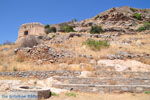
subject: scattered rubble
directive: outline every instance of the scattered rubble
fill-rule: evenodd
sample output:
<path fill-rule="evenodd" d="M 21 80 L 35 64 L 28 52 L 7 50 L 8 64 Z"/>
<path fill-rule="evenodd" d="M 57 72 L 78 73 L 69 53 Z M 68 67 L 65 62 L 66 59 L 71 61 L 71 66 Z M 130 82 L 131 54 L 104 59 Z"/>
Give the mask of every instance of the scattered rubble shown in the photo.
<path fill-rule="evenodd" d="M 115 59 L 126 59 L 139 58 L 141 57 L 150 58 L 150 54 L 135 54 L 121 51 L 113 55 L 108 55 L 107 58 L 112 60 Z"/>
<path fill-rule="evenodd" d="M 38 60 L 39 62 L 39 59 L 41 63 L 45 61 L 50 62 L 56 62 L 61 58 L 66 58 L 64 57 L 71 58 L 75 56 L 75 54 L 73 52 L 65 50 L 65 49 L 58 50 L 54 48 L 49 47 L 45 45 L 37 45 L 39 46 L 35 46 L 32 48 L 24 48 L 16 49 L 15 52 L 17 52 L 18 56 L 19 54 L 22 55 L 22 53 L 25 57 L 30 58 L 33 60 Z"/>

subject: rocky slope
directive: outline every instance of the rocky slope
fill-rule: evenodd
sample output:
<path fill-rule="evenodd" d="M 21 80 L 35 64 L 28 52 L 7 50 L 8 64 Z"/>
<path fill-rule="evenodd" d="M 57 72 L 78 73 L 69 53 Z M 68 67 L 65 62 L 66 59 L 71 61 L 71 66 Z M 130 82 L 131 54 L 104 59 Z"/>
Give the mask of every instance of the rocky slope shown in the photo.
<path fill-rule="evenodd" d="M 122 6 L 124 7 L 120 7 L 112 8 L 97 15 L 91 18 L 78 22 L 69 22 L 63 23 L 52 25 L 53 26 L 57 27 L 59 29 L 61 25 L 66 24 L 73 26 L 76 31 L 81 32 L 89 32 L 91 26 L 98 25 L 102 26 L 105 30 L 106 31 L 113 31 L 130 32 L 136 30 L 139 26 L 139 25 L 144 23 L 145 22 L 150 22 L 150 9 L 143 9 L 133 8 L 126 6 Z M 136 14 L 140 14 L 140 18 L 137 18 Z"/>
<path fill-rule="evenodd" d="M 85 29 L 85 26 L 87 30 L 88 30 L 90 26 L 95 25 L 100 25 L 107 31 L 121 31 L 125 32 L 130 31 L 134 31 L 138 26 L 144 22 L 149 22 L 150 20 L 150 9 L 141 9 L 133 8 L 126 6 L 123 7 L 113 8 L 99 14 L 92 18 L 84 20 L 80 22 L 79 23 L 79 28 L 80 26 L 79 32 L 81 28 Z M 141 14 L 141 18 L 139 18 L 139 19 L 135 17 L 135 14 L 138 14 L 136 13 Z"/>

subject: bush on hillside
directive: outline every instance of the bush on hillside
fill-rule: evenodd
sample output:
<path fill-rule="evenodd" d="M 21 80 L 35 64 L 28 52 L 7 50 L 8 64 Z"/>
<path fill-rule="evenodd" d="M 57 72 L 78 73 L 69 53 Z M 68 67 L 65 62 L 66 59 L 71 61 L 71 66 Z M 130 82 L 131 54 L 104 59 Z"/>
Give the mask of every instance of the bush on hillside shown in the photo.
<path fill-rule="evenodd" d="M 143 19 L 142 18 L 142 14 L 140 13 L 136 13 L 132 16 L 135 18 L 139 20 Z"/>
<path fill-rule="evenodd" d="M 150 30 L 150 22 L 146 22 L 142 25 L 144 26 L 139 27 L 138 30 L 139 31 Z"/>
<path fill-rule="evenodd" d="M 75 31 L 72 26 L 67 25 L 63 25 L 60 27 L 60 31 L 63 32 L 75 32 Z"/>
<path fill-rule="evenodd" d="M 49 28 L 51 26 L 49 25 L 45 25 L 44 28 Z"/>
<path fill-rule="evenodd" d="M 138 10 L 135 8 L 130 8 L 131 11 L 136 12 Z"/>
<path fill-rule="evenodd" d="M 109 47 L 109 45 L 108 41 L 98 41 L 91 39 L 86 40 L 83 44 L 88 46 L 89 47 L 91 48 L 89 49 L 96 50 L 100 50 L 100 49 L 105 47 Z"/>
<path fill-rule="evenodd" d="M 50 25 L 46 25 L 45 28 L 45 33 L 47 34 L 52 33 L 56 33 L 57 31 L 56 27 L 51 27 Z"/>
<path fill-rule="evenodd" d="M 103 32 L 103 30 L 101 26 L 92 26 L 90 32 L 92 34 L 99 34 Z"/>

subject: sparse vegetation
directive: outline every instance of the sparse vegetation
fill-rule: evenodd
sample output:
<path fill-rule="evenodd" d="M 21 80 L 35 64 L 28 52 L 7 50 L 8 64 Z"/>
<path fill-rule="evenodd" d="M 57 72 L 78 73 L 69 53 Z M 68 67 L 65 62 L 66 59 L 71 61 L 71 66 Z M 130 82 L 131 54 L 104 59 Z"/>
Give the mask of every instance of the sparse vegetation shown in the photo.
<path fill-rule="evenodd" d="M 54 96 L 58 96 L 60 95 L 54 92 L 52 92 L 51 95 Z"/>
<path fill-rule="evenodd" d="M 143 93 L 147 94 L 150 94 L 150 91 L 146 91 Z"/>
<path fill-rule="evenodd" d="M 16 67 L 13 67 L 13 71 L 18 71 Z"/>
<path fill-rule="evenodd" d="M 138 10 L 135 8 L 130 8 L 131 11 L 136 12 Z"/>
<path fill-rule="evenodd" d="M 95 16 L 94 20 L 95 19 L 96 21 L 99 17 L 99 16 L 100 15 Z"/>
<path fill-rule="evenodd" d="M 66 93 L 65 95 L 71 97 L 76 97 L 77 95 L 77 94 L 73 92 L 68 92 L 70 93 Z"/>
<path fill-rule="evenodd" d="M 138 31 L 142 31 L 146 30 L 144 26 L 142 26 L 138 28 Z"/>
<path fill-rule="evenodd" d="M 75 31 L 72 26 L 67 25 L 63 25 L 60 27 L 60 31 L 63 32 L 75 32 Z"/>
<path fill-rule="evenodd" d="M 49 28 L 51 26 L 49 25 L 45 25 L 44 28 Z"/>
<path fill-rule="evenodd" d="M 140 13 L 136 13 L 132 16 L 135 18 L 139 20 L 143 19 L 142 18 L 142 14 Z"/>
<path fill-rule="evenodd" d="M 150 30 L 150 22 L 147 22 L 143 24 L 144 25 L 140 27 L 139 26 L 138 31 Z"/>
<path fill-rule="evenodd" d="M 92 34 L 99 34 L 103 32 L 103 30 L 101 26 L 92 26 L 90 32 Z"/>
<path fill-rule="evenodd" d="M 56 27 L 51 27 L 50 25 L 46 25 L 45 28 L 45 33 L 47 34 L 52 33 L 56 33 L 57 31 Z"/>
<path fill-rule="evenodd" d="M 91 39 L 86 40 L 83 44 L 84 44 L 88 46 L 93 50 L 100 50 L 100 49 L 105 47 L 109 47 L 109 45 L 108 41 L 98 41 Z"/>

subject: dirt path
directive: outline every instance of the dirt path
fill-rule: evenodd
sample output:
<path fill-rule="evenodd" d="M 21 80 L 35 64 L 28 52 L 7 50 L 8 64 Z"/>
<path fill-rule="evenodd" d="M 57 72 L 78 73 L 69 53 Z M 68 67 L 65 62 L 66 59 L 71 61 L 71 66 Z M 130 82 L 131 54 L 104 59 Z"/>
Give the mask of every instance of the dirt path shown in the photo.
<path fill-rule="evenodd" d="M 129 93 L 119 94 L 94 94 L 80 93 L 75 93 L 78 95 L 75 97 L 71 96 L 67 96 L 64 94 L 62 94 L 58 96 L 54 96 L 49 99 L 46 100 L 150 100 L 150 94 L 133 94 Z"/>

